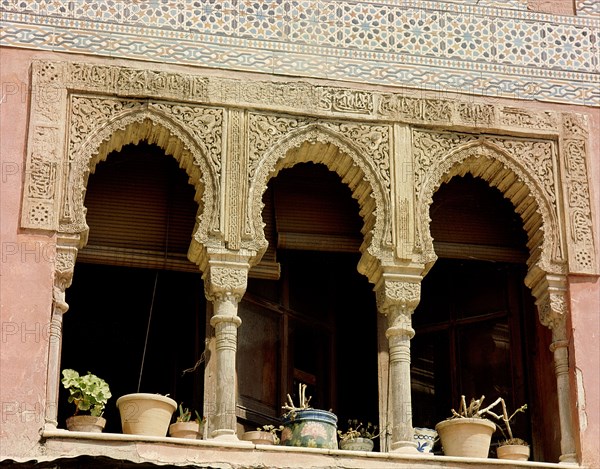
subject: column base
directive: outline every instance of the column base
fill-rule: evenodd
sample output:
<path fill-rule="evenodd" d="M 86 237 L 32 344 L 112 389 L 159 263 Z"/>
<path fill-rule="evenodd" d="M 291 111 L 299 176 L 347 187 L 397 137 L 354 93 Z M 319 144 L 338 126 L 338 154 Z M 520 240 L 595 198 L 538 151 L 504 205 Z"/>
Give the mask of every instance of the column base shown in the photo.
<path fill-rule="evenodd" d="M 559 458 L 559 464 L 563 465 L 567 465 L 578 466 L 577 460 L 576 453 L 568 453 L 570 454 L 561 455 Z"/>
<path fill-rule="evenodd" d="M 244 441 L 240 440 L 237 436 L 234 431 L 227 428 L 224 428 L 220 430 L 213 430 L 210 434 L 211 440 L 228 441 L 236 443 L 244 443 Z"/>
<path fill-rule="evenodd" d="M 391 452 L 405 454 L 422 454 L 417 449 L 417 443 L 410 441 L 399 441 L 391 443 Z"/>

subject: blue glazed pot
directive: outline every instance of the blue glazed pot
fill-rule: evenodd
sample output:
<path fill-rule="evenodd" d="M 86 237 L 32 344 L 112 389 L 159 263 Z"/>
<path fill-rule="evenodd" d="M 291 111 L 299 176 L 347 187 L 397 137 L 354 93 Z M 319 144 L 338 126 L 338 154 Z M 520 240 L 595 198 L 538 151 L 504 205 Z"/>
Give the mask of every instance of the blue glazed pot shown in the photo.
<path fill-rule="evenodd" d="M 330 412 L 317 409 L 305 409 L 286 414 L 283 418 L 283 430 L 281 434 L 281 445 L 290 446 L 308 447 L 332 449 L 338 449 L 337 432 L 337 416 Z"/>

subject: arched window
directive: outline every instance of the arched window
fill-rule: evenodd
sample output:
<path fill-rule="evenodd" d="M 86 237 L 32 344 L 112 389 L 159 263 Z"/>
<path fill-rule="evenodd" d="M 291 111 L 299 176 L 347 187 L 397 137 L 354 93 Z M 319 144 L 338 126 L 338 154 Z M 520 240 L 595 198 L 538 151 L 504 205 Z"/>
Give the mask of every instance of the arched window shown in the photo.
<path fill-rule="evenodd" d="M 438 259 L 423 281 L 421 301 L 413 316 L 413 323 L 416 333 L 411 345 L 413 413 L 413 426 L 434 427 L 436 423 L 450 416 L 450 408 L 457 408 L 461 394 L 468 399 L 484 396 L 489 404 L 498 397 L 503 397 L 512 410 L 528 403 L 527 413 L 518 415 L 513 426 L 516 435 L 532 443 L 532 459 L 540 461 L 558 460 L 560 445 L 548 419 L 552 415 L 557 415 L 556 382 L 548 348 L 551 336 L 550 331 L 539 323 L 531 293 L 524 285 L 527 255 L 526 238 L 521 221 L 508 200 L 484 181 L 468 176 L 454 178 L 439 188 L 431 208 L 431 230 Z"/>
<path fill-rule="evenodd" d="M 239 314 L 243 322 L 239 330 L 238 376 L 239 388 L 239 422 L 249 430 L 266 423 L 273 423 L 283 412 L 281 408 L 289 392 L 297 402 L 298 383 L 308 384 L 307 394 L 312 396 L 311 406 L 335 412 L 342 428 L 350 418 L 376 423 L 379 415 L 377 352 L 377 327 L 378 315 L 372 285 L 356 270 L 360 255 L 358 248 L 362 240 L 358 203 L 353 199 L 349 188 L 342 183 L 338 175 L 319 164 L 301 163 L 280 172 L 270 183 L 263 199 L 265 203 L 263 215 L 267 228 L 266 236 L 281 267 L 281 277 L 276 280 L 250 278 L 247 291 L 239 307 Z"/>
<path fill-rule="evenodd" d="M 187 259 L 187 253 L 194 227 L 198 207 L 194 200 L 194 188 L 188 184 L 188 177 L 173 158 L 168 156 L 157 146 L 141 143 L 124 147 L 121 151 L 111 153 L 89 178 L 85 202 L 89 232 L 88 244 L 79 252 L 72 283 L 66 294 L 70 309 L 65 316 L 61 368 L 73 368 L 83 373 L 90 371 L 105 379 L 110 386 L 113 397 L 106 408 L 107 432 L 121 432 L 120 417 L 115 405 L 118 396 L 138 391 L 143 392 L 169 394 L 172 398 L 201 413 L 204 379 L 202 366 L 193 372 L 184 372 L 194 366 L 203 353 L 206 327 L 206 303 L 201 275 L 196 266 Z M 66 395 L 62 389 L 58 422 L 63 423 L 71 410 L 66 408 Z"/>

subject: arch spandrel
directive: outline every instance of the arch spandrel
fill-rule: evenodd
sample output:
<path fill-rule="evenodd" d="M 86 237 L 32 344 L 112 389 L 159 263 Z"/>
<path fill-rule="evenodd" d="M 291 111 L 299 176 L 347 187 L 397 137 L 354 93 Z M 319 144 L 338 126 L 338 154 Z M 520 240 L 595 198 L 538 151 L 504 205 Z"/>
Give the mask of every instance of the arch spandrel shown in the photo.
<path fill-rule="evenodd" d="M 417 225 L 418 235 L 423 263 L 431 265 L 436 259 L 430 228 L 431 219 L 429 213 L 434 194 L 441 184 L 448 181 L 453 177 L 469 173 L 486 181 L 493 187 L 498 188 L 505 198 L 509 199 L 522 220 L 528 239 L 527 247 L 530 253 L 528 264 L 530 269 L 535 265 L 547 272 L 564 273 L 566 269 L 565 251 L 560 231 L 558 208 L 555 195 L 538 175 L 532 174 L 531 169 L 520 159 L 505 148 L 501 148 L 497 143 L 486 139 L 476 139 L 460 145 L 441 155 L 436 155 L 436 164 L 427 168 L 420 177 L 421 183 L 417 196 L 419 221 Z M 553 176 L 549 176 L 553 187 Z"/>
<path fill-rule="evenodd" d="M 183 113 L 181 106 L 152 105 L 135 101 L 121 101 L 113 99 L 94 99 L 85 97 L 74 101 L 72 119 L 70 124 L 68 170 L 60 216 L 60 233 L 83 233 L 82 246 L 88 229 L 85 220 L 84 198 L 88 178 L 98 163 L 105 160 L 110 152 L 120 150 L 125 144 L 136 144 L 142 141 L 157 145 L 177 160 L 180 167 L 186 171 L 190 182 L 194 187 L 199 208 L 193 240 L 199 243 L 206 241 L 218 231 L 219 168 L 211 161 L 219 158 L 210 156 L 211 152 L 220 151 L 221 115 L 220 110 L 198 108 L 195 113 L 204 125 L 204 130 L 211 133 L 211 138 L 199 142 L 198 137 L 204 137 L 197 129 L 195 134 L 178 119 Z M 170 115 L 165 111 L 166 107 L 173 111 Z"/>
<path fill-rule="evenodd" d="M 266 249 L 267 243 L 264 234 L 262 216 L 262 197 L 271 178 L 275 177 L 280 170 L 302 162 L 321 163 L 339 175 L 343 183 L 348 186 L 359 205 L 359 214 L 363 220 L 363 242 L 360 249 L 364 257 L 381 262 L 389 262 L 393 257 L 391 226 L 389 152 L 390 131 L 387 125 L 325 123 L 308 120 L 255 116 L 254 126 L 250 121 L 250 129 L 263 134 L 250 136 L 249 203 L 245 234 L 246 242 L 259 246 L 258 251 Z M 360 263 L 369 266 L 369 270 L 373 270 L 376 263 L 364 261 Z M 361 272 L 369 277 L 373 272 Z"/>

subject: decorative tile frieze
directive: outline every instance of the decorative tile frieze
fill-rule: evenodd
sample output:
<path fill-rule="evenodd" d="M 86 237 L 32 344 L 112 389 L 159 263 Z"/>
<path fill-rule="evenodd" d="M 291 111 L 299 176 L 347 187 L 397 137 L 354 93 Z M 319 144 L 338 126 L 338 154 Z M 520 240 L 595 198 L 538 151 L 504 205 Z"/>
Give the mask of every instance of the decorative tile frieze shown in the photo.
<path fill-rule="evenodd" d="M 335 0 L 324 2 L 315 0 L 254 2 L 204 0 L 199 2 L 123 2 L 112 0 L 96 3 L 40 0 L 28 2 L 12 2 L 4 0 L 1 7 L 3 24 L 2 44 L 8 46 L 222 68 L 272 74 L 326 78 L 348 81 L 470 93 L 485 96 L 498 96 L 594 105 L 600 105 L 598 48 L 600 25 L 596 4 L 590 0 L 578 2 L 576 16 L 556 16 L 528 11 L 526 1 L 514 0 L 509 4 L 492 0 L 464 2 L 405 1 L 400 3 L 389 1 L 378 2 Z M 141 83 L 134 81 L 123 85 L 134 87 Z"/>

